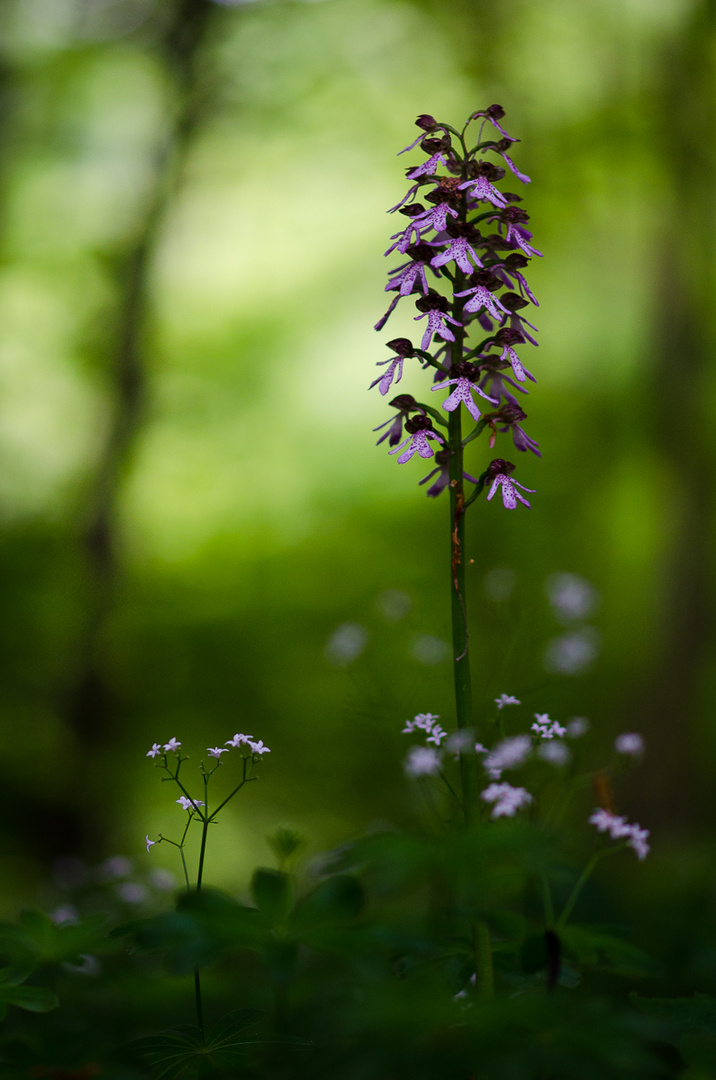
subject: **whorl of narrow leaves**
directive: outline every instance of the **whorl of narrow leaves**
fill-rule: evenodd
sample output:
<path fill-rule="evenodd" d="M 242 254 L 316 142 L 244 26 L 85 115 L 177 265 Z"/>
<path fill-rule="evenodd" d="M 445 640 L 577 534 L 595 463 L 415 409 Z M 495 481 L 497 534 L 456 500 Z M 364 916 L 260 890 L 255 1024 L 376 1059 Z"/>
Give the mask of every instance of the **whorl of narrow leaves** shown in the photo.
<path fill-rule="evenodd" d="M 536 345 L 535 328 L 522 311 L 537 302 L 524 275 L 532 256 L 540 256 L 527 225 L 530 216 L 520 205 L 522 196 L 497 188 L 508 172 L 498 159 L 525 185 L 531 178 L 520 172 L 507 152 L 517 140 L 501 127 L 504 110 L 496 104 L 471 115 L 461 132 L 425 113 L 415 121 L 422 134 L 400 153 L 419 147 L 427 158 L 405 174 L 412 184 L 405 196 L 390 210 L 406 218 L 406 226 L 394 234 L 386 254 L 405 259 L 390 271 L 385 291 L 396 295 L 375 328 L 382 330 L 401 299 L 413 298 L 423 332 L 419 347 L 403 336 L 387 342 L 392 355 L 377 364 L 385 369 L 373 383 L 384 397 L 402 379 L 405 363 L 414 359 L 424 369 L 433 368 L 433 390 L 446 390 L 442 408 L 449 414 L 463 405 L 477 426 L 460 442 L 448 445 L 432 421 L 447 427 L 442 414 L 404 393 L 389 402 L 398 412 L 374 430 L 389 428 L 383 435 L 401 465 L 417 454 L 435 460 L 436 468 L 419 482 L 424 484 L 438 476 L 426 493 L 436 497 L 448 486 L 450 458 L 488 428 L 490 450 L 494 449 L 499 434 L 511 433 L 514 449 L 540 455 L 538 444 L 521 426 L 527 416 L 513 392 L 527 395 L 527 380 L 536 381 L 518 355 L 517 346 Z M 478 478 L 463 472 L 463 478 L 476 485 L 474 497 L 489 483 L 489 500 L 500 487 L 505 508 L 530 505 L 517 489 L 530 490 L 510 476 L 516 466 L 498 456 L 484 466 Z M 473 121 L 481 121 L 475 144 L 470 147 L 467 130 Z M 492 125 L 492 138 L 481 138 L 486 123 Z"/>

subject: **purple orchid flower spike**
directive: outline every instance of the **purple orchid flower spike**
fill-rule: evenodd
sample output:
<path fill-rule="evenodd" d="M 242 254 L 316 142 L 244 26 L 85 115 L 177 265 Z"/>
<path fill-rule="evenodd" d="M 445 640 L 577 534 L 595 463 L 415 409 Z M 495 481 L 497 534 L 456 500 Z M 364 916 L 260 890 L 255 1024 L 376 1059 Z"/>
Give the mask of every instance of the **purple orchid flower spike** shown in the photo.
<path fill-rule="evenodd" d="M 458 211 L 453 207 L 449 201 L 441 201 L 431 208 L 423 211 L 415 220 L 413 224 L 420 227 L 423 231 L 427 231 L 432 228 L 436 233 L 440 233 L 446 230 L 448 214 L 455 219 L 458 215 Z M 430 202 L 430 195 L 425 199 Z"/>
<path fill-rule="evenodd" d="M 374 326 L 375 331 L 379 331 L 383 329 L 401 298 L 400 293 L 397 294 L 391 302 L 387 310 Z"/>
<path fill-rule="evenodd" d="M 506 232 L 504 240 L 504 247 L 518 248 L 527 256 L 536 255 L 542 258 L 542 253 L 528 243 L 533 234 L 524 225 L 529 219 L 529 214 L 517 206 L 510 205 L 505 207 L 497 213 L 491 215 L 484 220 L 490 221 L 497 220 L 500 224 L 506 226 Z"/>
<path fill-rule="evenodd" d="M 541 457 L 538 443 L 526 434 L 518 422 L 526 419 L 527 415 L 518 404 L 509 403 L 501 408 L 493 422 L 501 433 L 511 431 L 515 448 L 521 451 L 531 450 L 537 457 Z"/>
<path fill-rule="evenodd" d="M 463 455 L 468 445 L 488 427 L 490 449 L 501 433 L 510 432 L 516 449 L 540 455 L 538 445 L 521 427 L 525 414 L 518 401 L 534 378 L 518 356 L 518 346 L 527 342 L 536 345 L 536 329 L 525 317 L 523 308 L 538 304 L 525 276 L 532 256 L 542 254 L 534 247 L 521 195 L 499 189 L 509 170 L 525 184 L 531 181 L 512 161 L 513 138 L 502 128 L 503 108 L 496 104 L 474 113 L 470 119 L 482 120 L 476 144 L 471 150 L 457 130 L 426 113 L 415 121 L 420 133 L 401 153 L 420 148 L 426 160 L 405 172 L 412 186 L 391 211 L 401 213 L 408 223 L 393 234 L 387 256 L 397 250 L 406 260 L 389 272 L 385 291 L 394 294 L 390 306 L 375 328 L 381 330 L 403 296 L 412 296 L 417 309 L 415 321 L 425 321 L 419 348 L 405 337 L 388 342 L 392 354 L 378 363 L 382 373 L 370 383 L 384 396 L 403 378 L 405 359 L 415 356 L 420 367 L 435 369 L 434 391 L 445 385 L 442 406 L 449 415 L 448 434 L 438 434 L 430 421 L 440 414 L 406 394 L 392 400 L 396 415 L 376 428 L 402 465 L 414 456 L 435 457 L 435 467 L 420 481 L 431 498 L 448 489 L 453 510 L 473 502 L 484 486 L 463 469 Z M 509 509 L 526 500 L 519 492 L 529 490 L 508 478 L 513 466 L 503 462 L 505 469 L 479 472 L 483 480 L 489 477 L 493 497 L 498 486 Z M 462 438 L 462 404 L 478 427 L 466 438 Z M 488 337 L 477 347 L 467 339 L 480 327 Z M 465 501 L 462 485 L 467 480 L 478 485 L 475 494 Z M 495 127 L 496 135 L 481 142 L 486 122 Z M 494 233 L 483 235 L 483 222 L 496 222 Z M 428 267 L 438 283 L 428 286 Z M 480 397 L 495 411 L 484 412 Z M 500 155 L 494 162 L 478 155 Z"/>
<path fill-rule="evenodd" d="M 483 372 L 478 384 L 480 388 L 494 400 L 500 401 L 503 399 L 510 404 L 519 404 L 518 400 L 507 388 L 508 383 L 515 389 L 527 394 L 527 392 L 504 373 L 492 370 Z"/>
<path fill-rule="evenodd" d="M 404 197 L 396 204 L 387 211 L 389 213 L 394 213 L 411 201 L 420 186 L 420 180 L 416 184 L 412 185 Z"/>
<path fill-rule="evenodd" d="M 389 451 L 391 455 L 397 453 L 407 444 L 407 448 L 398 459 L 398 464 L 405 464 L 416 452 L 423 458 L 433 457 L 433 449 L 427 440 L 431 439 L 443 444 L 445 440 L 433 430 L 431 419 L 425 415 L 419 415 L 406 420 L 405 429 L 409 434 L 409 438 L 403 441 L 400 445 Z"/>
<path fill-rule="evenodd" d="M 461 326 L 460 322 L 448 314 L 448 303 L 445 298 L 435 293 L 431 294 L 416 301 L 416 308 L 423 313 L 415 317 L 415 321 L 421 320 L 427 316 L 428 320 L 427 326 L 422 339 L 421 348 L 424 352 L 429 349 L 433 336 L 436 335 L 447 341 L 455 341 L 454 334 L 444 323 L 449 322 L 456 326 Z"/>
<path fill-rule="evenodd" d="M 429 114 L 421 114 L 415 121 L 416 125 L 422 130 L 416 139 L 402 150 L 398 152 L 397 157 L 412 149 L 419 143 L 425 139 L 425 135 L 432 133 L 438 130 L 446 130 L 443 126 L 438 124 L 434 117 Z"/>
<path fill-rule="evenodd" d="M 431 486 L 426 492 L 426 496 L 434 498 L 441 494 L 449 484 L 449 460 L 452 455 L 448 449 L 444 449 L 436 452 L 435 457 L 437 468 L 433 469 L 429 474 L 419 481 L 419 487 L 429 482 L 434 476 L 438 475 L 438 479 Z M 463 470 L 463 478 L 475 484 L 479 483 L 478 479 L 472 476 Z"/>
<path fill-rule="evenodd" d="M 502 260 L 501 265 L 492 268 L 496 276 L 508 287 L 513 288 L 516 281 L 522 295 L 531 301 L 538 308 L 539 303 L 531 291 L 525 278 L 521 271 L 529 265 L 529 258 L 518 252 L 512 252 Z"/>
<path fill-rule="evenodd" d="M 519 226 L 510 224 L 507 229 L 506 240 L 518 247 L 528 256 L 536 255 L 541 258 L 543 253 L 528 243 L 532 236 L 530 232 Z"/>
<path fill-rule="evenodd" d="M 407 423 L 411 412 L 416 411 L 422 414 L 423 410 L 412 396 L 408 394 L 400 394 L 390 401 L 390 405 L 398 410 L 397 414 L 372 430 L 378 431 L 389 425 L 388 430 L 377 441 L 376 445 L 380 445 L 387 438 L 390 446 L 396 446 L 400 441 L 402 435 L 403 423 Z"/>
<path fill-rule="evenodd" d="M 447 155 L 450 150 L 450 139 L 447 135 L 440 139 L 424 138 L 420 144 L 422 149 L 430 155 L 426 161 L 406 174 L 408 179 L 414 180 L 424 176 L 432 176 L 440 165 L 447 165 L 448 161 Z"/>
<path fill-rule="evenodd" d="M 398 212 L 410 219 L 409 225 L 401 232 L 394 234 L 390 238 L 395 241 L 384 253 L 385 257 L 397 249 L 403 255 L 412 243 L 419 244 L 421 239 L 421 232 L 427 229 L 429 225 L 419 220 L 425 213 L 425 209 L 421 203 L 415 203 L 410 206 L 402 207 Z"/>
<path fill-rule="evenodd" d="M 501 126 L 499 122 L 505 115 L 505 111 L 503 107 L 498 104 L 492 104 L 485 109 L 474 113 L 471 118 L 474 119 L 482 117 L 489 121 L 503 136 L 510 144 L 521 141 L 509 135 Z"/>
<path fill-rule="evenodd" d="M 542 253 L 528 243 L 533 234 L 525 227 L 525 223 L 529 220 L 529 216 L 525 211 L 518 207 L 511 205 L 505 208 L 500 214 L 500 221 L 507 226 L 505 237 L 505 242 L 517 247 L 527 256 L 536 255 L 542 258 Z"/>
<path fill-rule="evenodd" d="M 425 272 L 425 267 L 430 264 L 433 253 L 429 244 L 422 244 L 410 245 L 405 252 L 410 256 L 411 262 L 403 265 L 390 272 L 394 275 L 385 287 L 385 291 L 399 291 L 400 296 L 408 295 L 419 285 L 425 293 L 429 292 Z"/>
<path fill-rule="evenodd" d="M 369 389 L 378 384 L 381 395 L 385 396 L 390 389 L 394 379 L 396 383 L 402 379 L 404 359 L 416 355 L 411 340 L 404 338 L 397 338 L 387 343 L 388 348 L 392 348 L 397 355 L 386 360 L 376 362 L 378 366 L 389 365 L 388 370 L 371 383 Z"/>
<path fill-rule="evenodd" d="M 503 398 L 510 404 L 519 405 L 518 401 L 507 387 L 507 385 L 524 394 L 528 393 L 527 389 L 512 379 L 505 370 L 509 365 L 495 354 L 479 359 L 479 375 L 478 386 L 490 397 L 498 402 Z"/>
<path fill-rule="evenodd" d="M 469 179 L 459 185 L 460 189 L 467 189 L 472 199 L 476 201 L 485 201 L 501 210 L 507 207 L 507 201 L 503 193 L 494 187 L 494 183 L 502 179 L 505 174 L 505 170 L 485 160 L 480 160 L 471 171 L 475 174 Z"/>
<path fill-rule="evenodd" d="M 509 311 L 509 315 L 502 319 L 508 324 L 508 328 L 521 334 L 524 340 L 530 341 L 533 345 L 538 346 L 538 343 L 529 333 L 524 327 L 530 327 L 533 331 L 537 332 L 537 328 L 527 320 L 518 312 L 528 305 L 528 301 L 514 292 L 509 292 L 502 295 L 501 300 L 504 305 Z"/>
<path fill-rule="evenodd" d="M 470 244 L 470 240 L 476 242 L 481 238 L 479 232 L 472 224 L 448 221 L 445 230 L 450 239 L 449 246 L 445 251 L 431 259 L 430 265 L 434 268 L 445 265 L 453 260 L 464 274 L 472 274 L 473 268 L 468 258 L 469 254 L 476 266 L 482 267 L 483 263 Z M 441 244 L 445 241 L 434 241 L 434 245 Z"/>
<path fill-rule="evenodd" d="M 506 137 L 496 143 L 493 149 L 500 154 L 512 172 L 519 180 L 525 184 L 531 184 L 531 178 L 520 171 L 505 151 L 509 150 L 513 142 L 519 141 Z"/>
<path fill-rule="evenodd" d="M 531 508 L 531 504 L 516 490 L 517 486 L 528 493 L 534 493 L 534 489 L 529 489 L 513 479 L 508 475 L 515 469 L 515 465 L 502 459 L 494 459 L 488 467 L 487 473 L 488 479 L 492 481 L 491 487 L 487 497 L 487 501 L 491 500 L 499 487 L 502 487 L 503 506 L 507 509 L 516 509 L 518 500 L 523 503 L 527 508 Z"/>
<path fill-rule="evenodd" d="M 492 295 L 493 291 L 502 287 L 502 281 L 489 270 L 480 270 L 470 276 L 468 289 L 454 293 L 458 297 L 468 296 L 472 297 L 466 304 L 464 310 L 469 313 L 477 313 L 484 307 L 494 319 L 498 321 L 502 319 L 504 315 L 508 315 L 509 311 L 498 298 Z"/>
<path fill-rule="evenodd" d="M 512 346 L 519 343 L 524 343 L 525 337 L 522 332 L 511 327 L 504 327 L 498 331 L 493 340 L 498 347 L 502 345 L 501 361 L 506 361 L 511 364 L 514 376 L 518 381 L 524 382 L 527 378 L 536 383 L 535 377 L 523 365 Z"/>
<path fill-rule="evenodd" d="M 476 393 L 494 405 L 499 404 L 499 400 L 491 399 L 477 384 L 479 369 L 469 361 L 460 361 L 452 366 L 451 371 L 455 371 L 456 377 L 445 380 L 431 387 L 432 392 L 440 389 L 445 386 L 454 385 L 455 389 L 442 404 L 443 408 L 450 412 L 459 407 L 460 403 L 464 403 L 469 413 L 476 422 L 480 420 L 482 414 L 473 399 L 472 393 Z"/>

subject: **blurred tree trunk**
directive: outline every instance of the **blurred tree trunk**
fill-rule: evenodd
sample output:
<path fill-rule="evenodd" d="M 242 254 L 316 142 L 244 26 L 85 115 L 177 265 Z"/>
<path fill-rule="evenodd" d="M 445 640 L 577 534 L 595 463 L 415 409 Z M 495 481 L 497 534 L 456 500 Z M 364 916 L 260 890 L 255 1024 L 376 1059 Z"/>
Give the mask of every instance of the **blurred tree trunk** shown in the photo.
<path fill-rule="evenodd" d="M 173 109 L 156 149 L 153 165 L 153 182 L 132 238 L 113 260 L 116 291 L 115 317 L 107 353 L 107 376 L 112 412 L 104 445 L 100 448 L 94 480 L 88 493 L 86 516 L 80 537 L 85 573 L 84 594 L 85 616 L 75 648 L 76 664 L 65 694 L 64 718 L 76 741 L 78 769 L 96 745 L 105 742 L 116 724 L 116 704 L 103 650 L 103 633 L 112 610 L 121 573 L 121 536 L 117 505 L 146 407 L 148 330 L 150 321 L 152 264 L 166 214 L 181 178 L 192 137 L 201 118 L 203 85 L 200 53 L 216 5 L 209 0 L 178 0 L 165 15 L 156 47 L 163 57 L 170 82 Z M 51 811 L 55 825 L 51 833 L 40 825 L 43 854 L 51 857 L 68 852 L 77 853 L 98 848 L 90 818 L 74 800 L 62 795 Z"/>
<path fill-rule="evenodd" d="M 659 94 L 653 94 L 655 139 L 671 189 L 660 238 L 661 248 L 652 343 L 643 406 L 647 415 L 656 458 L 666 463 L 669 486 L 662 494 L 664 514 L 673 530 L 664 568 L 660 643 L 646 685 L 639 687 L 630 711 L 633 727 L 645 727 L 649 738 L 649 764 L 639 774 L 639 801 L 646 801 L 650 824 L 689 825 L 704 794 L 697 780 L 707 781 L 702 769 L 704 733 L 697 730 L 707 711 L 709 664 L 716 641 L 714 617 L 714 544 L 713 511 L 715 468 L 713 434 L 714 362 L 716 358 L 715 292 L 716 282 L 716 0 L 698 0 L 681 36 L 669 43 L 661 61 Z"/>

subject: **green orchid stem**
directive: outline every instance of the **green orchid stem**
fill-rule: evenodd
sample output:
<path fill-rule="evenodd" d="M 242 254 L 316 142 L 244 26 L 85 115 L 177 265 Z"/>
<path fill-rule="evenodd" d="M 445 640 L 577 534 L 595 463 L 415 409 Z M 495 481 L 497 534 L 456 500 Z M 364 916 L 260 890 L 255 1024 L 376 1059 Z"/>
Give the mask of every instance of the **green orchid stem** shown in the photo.
<path fill-rule="evenodd" d="M 494 998 L 494 975 L 490 932 L 487 923 L 483 921 L 478 921 L 472 924 L 473 947 L 476 969 L 476 991 L 478 998 Z"/>
<path fill-rule="evenodd" d="M 449 461 L 451 530 L 451 604 L 454 680 L 457 724 L 459 729 L 472 728 L 473 721 L 468 629 L 465 596 L 465 563 L 464 492 L 462 472 L 461 416 L 457 408 L 450 415 L 450 433 L 449 444 L 452 454 Z M 466 823 L 470 824 L 475 815 L 476 791 L 476 753 L 465 750 L 460 753 L 460 769 L 462 789 L 462 801 Z"/>
<path fill-rule="evenodd" d="M 461 406 L 450 412 L 448 429 L 451 548 L 451 603 L 453 658 L 457 729 L 474 729 L 473 716 L 465 578 L 466 555 L 465 548 L 465 503 Z M 491 942 L 489 928 L 483 920 L 475 920 L 471 925 L 477 996 L 484 998 L 494 997 L 494 980 Z M 460 751 L 460 772 L 465 823 L 468 828 L 479 821 L 478 792 L 478 760 L 472 745 Z M 450 347 L 451 367 L 463 359 L 465 334 L 463 323 L 465 298 L 453 295 L 452 316 L 459 325 L 452 325 L 455 339 Z M 466 275 L 456 266 L 453 293 L 458 294 L 466 289 Z M 459 217 L 461 223 L 467 219 L 467 199 L 463 195 Z M 469 902 L 474 905 L 474 898 L 470 897 Z"/>
<path fill-rule="evenodd" d="M 461 422 L 461 407 L 449 413 L 448 437 L 449 457 L 449 492 L 451 559 L 451 608 L 454 678 L 457 725 L 459 729 L 473 728 L 473 719 L 467 614 L 465 591 L 465 537 L 462 427 Z M 460 752 L 460 769 L 462 789 L 462 802 L 466 824 L 470 824 L 476 815 L 477 781 L 477 761 L 475 753 L 464 750 Z M 455 340 L 451 347 L 451 356 L 453 363 L 459 362 L 463 353 L 464 332 L 461 326 L 454 326 Z M 454 297 L 452 317 L 462 324 L 463 298 Z M 455 292 L 461 292 L 465 286 L 465 275 L 457 269 Z"/>

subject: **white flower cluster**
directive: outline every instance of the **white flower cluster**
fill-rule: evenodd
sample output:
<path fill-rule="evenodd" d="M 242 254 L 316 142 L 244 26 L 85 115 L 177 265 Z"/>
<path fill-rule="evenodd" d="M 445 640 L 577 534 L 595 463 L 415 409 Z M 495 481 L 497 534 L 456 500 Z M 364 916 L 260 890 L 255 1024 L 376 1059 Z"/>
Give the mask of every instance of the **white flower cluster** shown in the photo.
<path fill-rule="evenodd" d="M 490 817 L 495 818 L 503 816 L 512 817 L 521 808 L 530 804 L 533 800 L 533 796 L 523 788 L 514 787 L 507 783 L 493 783 L 481 793 L 481 798 L 487 802 L 494 804 Z"/>
<path fill-rule="evenodd" d="M 634 849 L 639 859 L 643 860 L 650 850 L 647 840 L 650 834 L 649 830 L 643 829 L 637 824 L 630 824 L 625 817 L 618 816 L 605 809 L 601 808 L 594 811 L 588 820 L 602 833 L 608 833 L 613 840 L 624 839 Z"/>
<path fill-rule="evenodd" d="M 541 742 L 537 750 L 537 755 L 540 759 L 549 763 L 555 766 L 564 766 L 569 762 L 571 755 L 570 750 L 562 740 Z"/>
<path fill-rule="evenodd" d="M 624 755 L 636 757 L 640 757 L 644 751 L 644 741 L 642 736 L 637 733 L 622 733 L 616 738 L 614 746 L 617 752 Z"/>
<path fill-rule="evenodd" d="M 488 752 L 483 763 L 485 769 L 493 780 L 500 780 L 504 769 L 518 768 L 526 761 L 532 751 L 532 740 L 529 735 L 524 734 L 504 739 Z"/>
<path fill-rule="evenodd" d="M 242 746 L 247 745 L 253 754 L 261 755 L 271 752 L 269 748 L 265 746 L 262 740 L 254 741 L 252 736 L 241 734 L 235 734 L 231 740 L 229 740 L 224 744 L 228 747 L 238 748 Z"/>
<path fill-rule="evenodd" d="M 555 721 L 551 721 L 548 714 L 534 714 L 535 722 L 531 726 L 531 730 L 535 732 L 541 739 L 552 739 L 555 737 L 563 738 L 567 733 L 567 729 Z"/>
<path fill-rule="evenodd" d="M 259 756 L 272 751 L 261 740 L 253 741 L 253 736 L 238 733 L 225 743 L 225 747 L 239 748 L 247 745 L 252 754 Z M 154 758 L 163 753 L 177 752 L 182 744 L 173 736 L 166 744 L 153 743 L 151 748 L 145 756 Z M 220 760 L 222 754 L 229 752 L 228 749 L 217 747 L 207 748 L 210 756 Z"/>
<path fill-rule="evenodd" d="M 563 739 L 580 737 L 589 729 L 589 721 L 582 717 L 573 717 L 566 727 L 550 719 L 548 714 L 535 714 L 531 729 L 534 735 L 522 734 L 503 739 L 490 749 L 479 743 L 473 743 L 474 734 L 467 728 L 449 734 L 437 723 L 439 716 L 422 712 L 406 722 L 402 732 L 408 734 L 424 731 L 427 745 L 411 747 L 404 762 L 404 772 L 411 778 L 438 775 L 442 766 L 441 745 L 445 739 L 445 750 L 458 754 L 474 747 L 475 754 L 484 754 L 483 765 L 492 782 L 479 796 L 486 802 L 492 804 L 491 818 L 512 817 L 521 809 L 533 802 L 533 796 L 524 788 L 500 782 L 504 771 L 521 767 L 532 755 L 534 749 L 537 758 L 559 768 L 570 761 L 571 751 Z M 625 839 L 641 860 L 649 853 L 648 831 L 603 809 L 595 811 L 588 820 L 602 832 L 608 832 L 612 839 Z M 644 740 L 638 733 L 623 733 L 614 741 L 617 753 L 637 758 L 644 752 Z M 519 699 L 502 693 L 495 701 L 498 711 L 508 705 L 520 705 Z"/>
<path fill-rule="evenodd" d="M 177 752 L 181 746 L 181 743 L 173 736 L 169 741 L 169 742 L 163 745 L 158 743 L 153 743 L 151 749 L 147 752 L 146 756 L 154 758 L 161 753 Z"/>
<path fill-rule="evenodd" d="M 430 775 L 438 775 L 440 768 L 440 756 L 436 748 L 425 746 L 415 746 L 410 749 L 404 763 L 405 774 L 413 778 Z"/>

